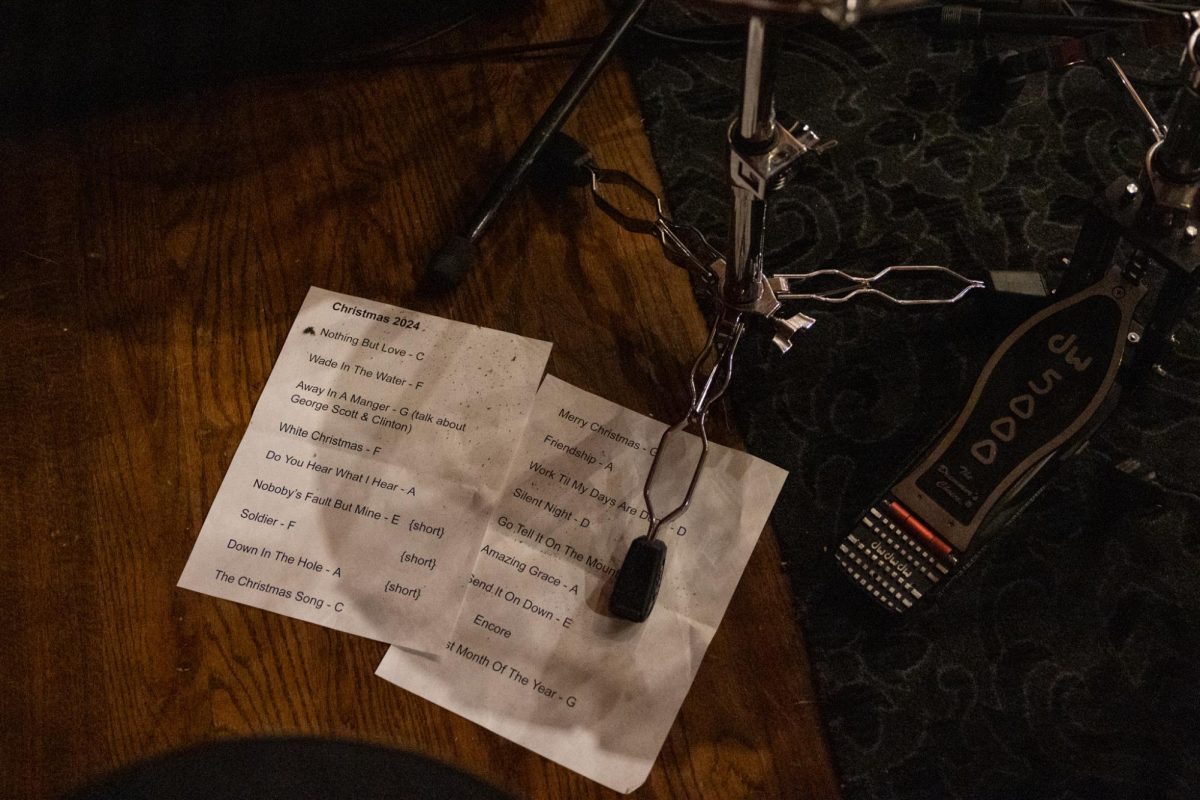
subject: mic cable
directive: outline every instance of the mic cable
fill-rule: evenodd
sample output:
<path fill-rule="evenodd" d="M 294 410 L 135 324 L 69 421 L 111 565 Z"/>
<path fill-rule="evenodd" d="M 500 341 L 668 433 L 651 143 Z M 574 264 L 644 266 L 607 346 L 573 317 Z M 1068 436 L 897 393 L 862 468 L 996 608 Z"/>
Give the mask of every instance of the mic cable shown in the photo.
<path fill-rule="evenodd" d="M 1067 36 L 1085 35 L 1138 24 L 1144 21 L 1135 17 L 1086 16 L 1076 17 L 1064 15 L 985 10 L 977 7 L 954 4 L 945 6 L 940 10 L 939 27 L 940 31 L 971 35 L 980 35 L 990 33 L 1010 33 Z"/>

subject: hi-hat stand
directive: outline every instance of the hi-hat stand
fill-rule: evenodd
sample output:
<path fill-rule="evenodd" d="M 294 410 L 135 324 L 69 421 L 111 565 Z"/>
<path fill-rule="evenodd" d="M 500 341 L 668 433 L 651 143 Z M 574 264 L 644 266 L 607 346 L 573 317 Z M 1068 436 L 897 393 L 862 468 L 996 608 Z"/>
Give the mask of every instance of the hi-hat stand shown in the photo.
<path fill-rule="evenodd" d="M 645 621 L 653 607 L 665 567 L 666 546 L 660 534 L 689 507 L 708 453 L 707 413 L 731 381 L 734 353 L 752 316 L 762 317 L 773 325 L 775 345 L 783 352 L 789 351 L 795 334 L 812 326 L 816 320 L 804 313 L 783 313 L 783 301 L 800 300 L 839 303 L 861 295 L 872 295 L 904 305 L 953 303 L 985 283 L 966 279 L 944 266 L 905 265 L 886 268 L 870 276 L 856 276 L 838 269 L 766 276 L 764 269 L 768 196 L 783 187 L 804 156 L 832 147 L 806 125 L 785 126 L 776 119 L 774 88 L 782 34 L 779 19 L 754 11 L 748 19 L 741 109 L 728 134 L 732 211 L 727 254 L 721 257 L 700 237 L 696 249 L 688 249 L 687 241 L 697 242 L 696 231 L 672 224 L 659 201 L 654 223 L 642 229 L 659 237 L 670 259 L 701 275 L 716 299 L 716 313 L 706 344 L 694 362 L 690 374 L 690 403 L 685 415 L 662 435 L 645 484 L 644 495 L 649 521 L 647 533 L 633 540 L 615 582 L 608 606 L 614 615 L 634 621 Z M 884 11 L 913 4 L 904 0 L 813 2 L 790 0 L 739 0 L 738 4 L 767 10 L 818 13 L 840 24 L 851 24 L 865 11 Z M 894 295 L 887 287 L 917 272 L 957 284 L 955 291 L 942 297 L 918 298 Z M 612 171 L 593 170 L 592 191 L 603 211 L 612 208 L 602 200 L 604 179 Z M 609 213 L 623 225 L 629 218 Z"/>

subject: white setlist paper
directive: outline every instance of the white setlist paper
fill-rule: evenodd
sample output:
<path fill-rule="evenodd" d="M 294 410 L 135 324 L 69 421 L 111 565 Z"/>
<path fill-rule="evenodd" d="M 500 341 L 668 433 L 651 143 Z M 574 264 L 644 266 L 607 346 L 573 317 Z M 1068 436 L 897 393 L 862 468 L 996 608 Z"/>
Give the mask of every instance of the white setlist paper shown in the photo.
<path fill-rule="evenodd" d="M 373 639 L 429 650 L 443 643 L 464 593 L 462 578 L 469 570 L 524 428 L 550 349 L 550 344 L 314 288 L 310 290 L 273 369 L 179 581 L 180 586 Z"/>
<path fill-rule="evenodd" d="M 637 624 L 610 617 L 605 610 L 612 579 L 630 541 L 646 530 L 642 485 L 665 425 L 547 376 L 537 397 L 521 449 L 478 551 L 458 620 L 434 655 L 391 647 L 376 674 L 612 789 L 629 793 L 644 782 L 687 693 L 786 476 L 785 471 L 740 452 L 713 445 L 689 512 L 660 533 L 669 543 L 666 569 L 656 607 L 646 622 Z"/>

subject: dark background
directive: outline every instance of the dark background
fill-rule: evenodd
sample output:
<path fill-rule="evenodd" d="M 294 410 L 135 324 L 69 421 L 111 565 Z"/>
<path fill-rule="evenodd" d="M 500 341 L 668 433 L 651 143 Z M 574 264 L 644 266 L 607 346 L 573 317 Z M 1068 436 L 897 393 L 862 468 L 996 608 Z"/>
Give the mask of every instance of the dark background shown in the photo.
<path fill-rule="evenodd" d="M 332 3 L 319 0 L 198 0 L 182 3 L 165 0 L 131 0 L 117 3 L 104 0 L 7 0 L 0 9 L 0 100 L 23 107 L 67 110 L 173 90 L 190 85 L 224 80 L 259 71 L 323 67 L 329 58 L 346 56 L 363 48 L 415 38 L 472 13 L 482 15 L 503 26 L 506 17 L 529 10 L 526 0 L 393 0 L 338 0 Z"/>

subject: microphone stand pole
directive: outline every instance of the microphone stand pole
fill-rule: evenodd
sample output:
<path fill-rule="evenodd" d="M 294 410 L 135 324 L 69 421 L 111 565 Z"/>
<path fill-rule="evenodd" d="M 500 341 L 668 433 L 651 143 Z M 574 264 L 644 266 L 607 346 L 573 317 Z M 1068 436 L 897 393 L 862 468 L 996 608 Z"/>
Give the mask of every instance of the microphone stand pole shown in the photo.
<path fill-rule="evenodd" d="M 550 138 L 560 129 L 609 59 L 620 41 L 648 5 L 649 0 L 628 0 L 592 46 L 514 155 L 494 181 L 463 227 L 446 241 L 430 262 L 422 279 L 422 288 L 427 291 L 441 291 L 453 288 L 465 277 L 471 266 L 473 245 L 478 241 L 504 204 L 519 186 Z"/>

